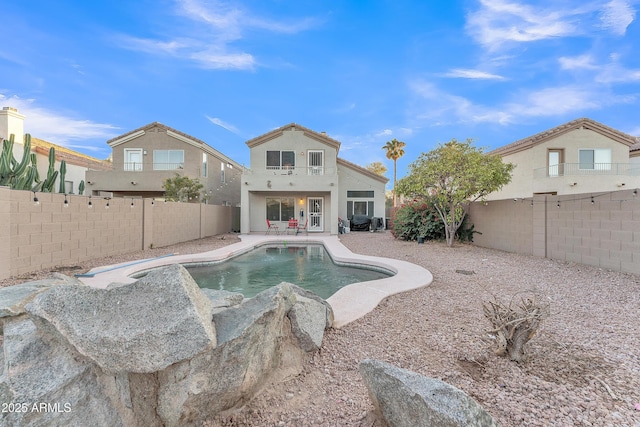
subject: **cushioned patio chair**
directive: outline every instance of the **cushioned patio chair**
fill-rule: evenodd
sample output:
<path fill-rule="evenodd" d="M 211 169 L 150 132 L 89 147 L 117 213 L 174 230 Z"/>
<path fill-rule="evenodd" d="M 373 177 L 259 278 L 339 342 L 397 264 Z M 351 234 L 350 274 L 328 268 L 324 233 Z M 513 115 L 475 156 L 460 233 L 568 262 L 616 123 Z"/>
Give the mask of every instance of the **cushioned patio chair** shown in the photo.
<path fill-rule="evenodd" d="M 277 236 L 279 233 L 279 228 L 277 224 L 273 224 L 267 219 L 266 218 L 267 228 L 268 226 L 266 233 L 264 234 L 268 234 L 272 231 L 276 231 L 275 232 Z"/>

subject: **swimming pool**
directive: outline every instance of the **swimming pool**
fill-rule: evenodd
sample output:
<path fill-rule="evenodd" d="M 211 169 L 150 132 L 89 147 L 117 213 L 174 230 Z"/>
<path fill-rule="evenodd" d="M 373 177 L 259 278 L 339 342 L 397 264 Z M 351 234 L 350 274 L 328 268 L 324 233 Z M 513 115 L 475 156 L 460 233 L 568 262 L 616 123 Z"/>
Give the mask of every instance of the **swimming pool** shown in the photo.
<path fill-rule="evenodd" d="M 349 284 L 387 278 L 394 275 L 391 271 L 377 267 L 354 264 L 336 264 L 322 244 L 298 244 L 288 245 L 280 244 L 259 247 L 249 252 L 226 261 L 214 263 L 190 264 L 184 265 L 196 282 L 201 287 L 242 293 L 245 298 L 249 298 L 270 287 L 277 285 L 283 281 L 292 283 L 311 291 L 325 300 L 340 289 Z"/>

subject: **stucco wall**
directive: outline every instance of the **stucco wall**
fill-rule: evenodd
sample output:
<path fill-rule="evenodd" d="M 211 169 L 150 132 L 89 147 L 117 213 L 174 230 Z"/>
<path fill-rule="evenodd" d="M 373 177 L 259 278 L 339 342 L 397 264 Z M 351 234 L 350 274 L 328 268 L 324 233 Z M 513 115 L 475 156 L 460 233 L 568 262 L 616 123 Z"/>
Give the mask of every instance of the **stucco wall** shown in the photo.
<path fill-rule="evenodd" d="M 534 177 L 534 169 L 547 168 L 547 153 L 549 149 L 564 149 L 564 156 L 563 163 L 579 163 L 579 150 L 593 148 L 611 149 L 611 162 L 625 164 L 630 162 L 628 146 L 608 138 L 600 133 L 585 129 L 576 129 L 560 135 L 552 140 L 544 142 L 522 151 L 503 156 L 503 162 L 517 165 L 513 172 L 511 184 L 506 185 L 501 191 L 490 194 L 488 200 L 498 200 L 512 198 L 531 197 L 534 193 L 555 192 L 560 195 L 582 193 L 586 190 L 601 192 L 618 190 L 618 184 L 625 182 L 626 189 L 632 186 L 640 186 L 640 176 L 632 177 L 611 174 L 607 175 L 589 176 L 588 171 L 579 176 L 567 174 L 563 176 L 553 177 Z"/>
<path fill-rule="evenodd" d="M 562 196 L 538 196 L 522 201 L 505 200 L 491 201 L 486 205 L 476 202 L 470 207 L 469 216 L 476 230 L 483 233 L 474 235 L 474 243 L 478 245 L 512 252 L 592 265 L 618 271 L 640 274 L 640 194 L 633 196 L 633 189 L 602 193 L 586 193 Z"/>
<path fill-rule="evenodd" d="M 374 191 L 374 214 L 369 216 L 385 218 L 385 183 L 358 172 L 344 165 L 340 164 L 338 168 L 339 182 L 339 200 L 338 215 L 343 218 L 347 219 L 347 191 Z M 353 200 L 369 200 L 367 199 L 350 199 Z"/>
<path fill-rule="evenodd" d="M 146 249 L 152 244 L 157 247 L 223 233 L 230 232 L 232 225 L 232 207 L 179 203 L 155 203 L 151 206 L 151 200 L 135 199 L 133 208 L 130 199 L 117 198 L 109 200 L 109 209 L 106 208 L 106 199 L 91 197 L 92 208 L 88 207 L 89 197 L 68 195 L 68 207 L 64 207 L 64 195 L 53 193 L 36 193 L 40 204 L 34 205 L 32 192 L 12 190 L 2 186 L 0 190 L 0 240 L 6 243 L 0 246 L 0 279 L 58 266 L 70 265 L 89 259 Z"/>

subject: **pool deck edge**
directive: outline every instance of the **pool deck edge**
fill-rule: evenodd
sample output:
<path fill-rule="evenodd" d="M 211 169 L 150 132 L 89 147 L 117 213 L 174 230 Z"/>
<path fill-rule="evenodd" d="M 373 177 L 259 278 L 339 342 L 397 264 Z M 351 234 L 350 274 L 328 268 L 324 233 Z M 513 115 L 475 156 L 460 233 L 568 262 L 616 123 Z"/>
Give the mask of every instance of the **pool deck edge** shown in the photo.
<path fill-rule="evenodd" d="M 388 269 L 395 272 L 394 276 L 378 280 L 352 284 L 344 287 L 326 300 L 333 307 L 334 317 L 333 328 L 340 328 L 362 317 L 373 310 L 387 296 L 429 285 L 433 279 L 431 272 L 424 268 L 408 262 L 394 259 L 368 256 L 353 253 L 340 242 L 339 236 L 329 235 L 288 236 L 284 235 L 269 236 L 259 235 L 240 235 L 241 242 L 206 252 L 194 254 L 177 254 L 149 259 L 134 263 L 125 263 L 99 267 L 91 270 L 92 277 L 78 277 L 84 284 L 98 288 L 105 288 L 112 283 L 131 283 L 137 280 L 129 276 L 141 271 L 177 263 L 190 263 L 222 260 L 251 250 L 256 247 L 271 243 L 322 243 L 335 261 L 347 263 L 359 263 L 370 264 Z"/>

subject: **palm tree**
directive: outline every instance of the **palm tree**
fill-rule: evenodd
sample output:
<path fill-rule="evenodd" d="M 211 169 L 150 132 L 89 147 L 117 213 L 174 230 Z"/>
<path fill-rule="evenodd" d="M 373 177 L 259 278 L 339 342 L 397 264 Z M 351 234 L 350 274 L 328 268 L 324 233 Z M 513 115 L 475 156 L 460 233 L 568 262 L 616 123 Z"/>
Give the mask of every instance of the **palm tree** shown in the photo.
<path fill-rule="evenodd" d="M 396 184 L 397 178 L 396 173 L 397 169 L 396 166 L 397 160 L 405 154 L 404 148 L 407 144 L 394 138 L 393 140 L 387 142 L 382 148 L 382 149 L 386 150 L 386 158 L 394 160 L 393 186 L 393 207 L 396 207 Z"/>

